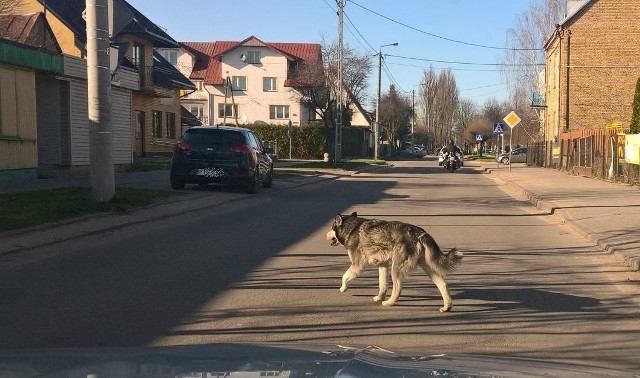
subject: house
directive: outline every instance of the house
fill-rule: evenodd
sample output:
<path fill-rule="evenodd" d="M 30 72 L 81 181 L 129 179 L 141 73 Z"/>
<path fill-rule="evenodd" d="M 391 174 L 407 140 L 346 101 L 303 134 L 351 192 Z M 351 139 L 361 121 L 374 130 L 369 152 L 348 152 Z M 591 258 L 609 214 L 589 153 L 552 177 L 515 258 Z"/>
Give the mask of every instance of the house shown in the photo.
<path fill-rule="evenodd" d="M 178 48 L 178 43 L 159 27 L 124 0 L 110 0 L 113 16 L 110 26 L 112 33 L 112 55 L 117 53 L 118 59 L 112 59 L 112 115 L 112 126 L 114 130 L 114 159 L 116 164 L 132 163 L 133 156 L 143 156 L 170 153 L 180 134 L 181 118 L 180 91 L 196 90 L 195 86 L 171 64 L 154 50 L 158 48 Z M 23 9 L 45 13 L 64 54 L 79 59 L 86 58 L 86 24 L 84 20 L 85 0 L 23 0 Z M 70 127 L 69 147 L 64 147 L 74 152 L 68 161 L 62 161 L 61 165 L 80 166 L 88 164 L 88 134 L 87 130 L 86 83 L 69 79 L 69 88 L 71 92 L 70 111 L 69 116 L 72 120 Z M 74 75 L 80 74 L 81 67 L 77 63 L 70 63 L 75 66 Z M 136 79 L 131 78 L 131 72 L 136 73 Z"/>
<path fill-rule="evenodd" d="M 604 129 L 609 122 L 618 121 L 628 126 L 632 115 L 632 104 L 636 82 L 640 74 L 640 35 L 637 31 L 637 22 L 640 18 L 640 3 L 636 0 L 567 0 L 567 15 L 544 46 L 546 59 L 545 78 L 545 104 L 541 104 L 538 98 L 536 106 L 546 106 L 544 118 L 544 132 L 546 142 L 555 143 L 562 133 L 571 130 Z M 554 146 L 554 155 L 559 154 L 559 147 Z"/>
<path fill-rule="evenodd" d="M 33 178 L 37 177 L 37 171 L 39 155 L 38 113 L 34 108 L 37 98 L 37 90 L 47 79 L 63 74 L 63 61 L 60 48 L 50 27 L 41 13 L 22 15 L 0 15 L 0 180 Z"/>
<path fill-rule="evenodd" d="M 159 52 L 175 62 L 176 66 L 195 83 L 197 89 L 182 98 L 182 105 L 198 117 L 205 124 L 249 124 L 253 123 L 286 124 L 291 121 L 293 125 L 306 124 L 316 119 L 316 113 L 301 103 L 301 97 L 296 89 L 296 85 L 291 79 L 297 67 L 304 62 L 322 62 L 320 44 L 310 43 L 269 43 L 252 36 L 242 41 L 190 42 L 181 42 L 179 49 L 159 49 Z"/>

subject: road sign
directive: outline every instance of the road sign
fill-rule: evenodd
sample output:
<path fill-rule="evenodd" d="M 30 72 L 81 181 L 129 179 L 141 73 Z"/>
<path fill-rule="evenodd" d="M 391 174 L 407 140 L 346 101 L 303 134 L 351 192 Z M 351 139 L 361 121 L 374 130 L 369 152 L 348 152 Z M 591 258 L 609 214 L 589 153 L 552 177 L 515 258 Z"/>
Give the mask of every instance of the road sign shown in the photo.
<path fill-rule="evenodd" d="M 476 134 L 475 138 L 476 140 L 476 142 L 482 142 L 483 140 L 483 135 L 481 134 Z"/>
<path fill-rule="evenodd" d="M 504 119 L 505 123 L 511 128 L 514 128 L 521 120 L 519 116 L 513 111 L 512 110 Z"/>
<path fill-rule="evenodd" d="M 504 131 L 504 124 L 502 123 L 494 123 L 493 126 L 493 133 L 496 134 L 503 133 Z"/>

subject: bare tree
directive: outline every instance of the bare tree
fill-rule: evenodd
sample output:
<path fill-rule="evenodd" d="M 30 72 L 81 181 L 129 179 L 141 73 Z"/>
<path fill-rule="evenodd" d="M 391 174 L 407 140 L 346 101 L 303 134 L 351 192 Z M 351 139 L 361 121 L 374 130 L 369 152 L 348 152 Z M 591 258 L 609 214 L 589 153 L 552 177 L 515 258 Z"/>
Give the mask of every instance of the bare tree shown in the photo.
<path fill-rule="evenodd" d="M 298 91 L 302 97 L 302 103 L 321 117 L 326 131 L 328 145 L 327 149 L 333 158 L 334 152 L 332 147 L 335 139 L 335 129 L 337 114 L 337 100 L 340 86 L 338 80 L 338 46 L 336 42 L 330 44 L 323 40 L 322 47 L 322 61 L 303 63 L 297 70 L 293 80 Z M 344 46 L 343 51 L 343 72 L 342 76 L 343 100 L 342 113 L 343 126 L 350 125 L 351 116 L 350 109 L 354 101 L 364 103 L 366 96 L 372 66 L 371 57 L 359 55 L 351 48 Z"/>
<path fill-rule="evenodd" d="M 408 97 L 401 94 L 396 90 L 394 85 L 391 85 L 388 92 L 381 97 L 380 104 L 380 123 L 386 133 L 389 146 L 388 155 L 392 154 L 396 147 L 396 143 L 400 138 L 401 134 L 406 131 L 411 121 L 411 102 Z"/>
<path fill-rule="evenodd" d="M 506 52 L 501 59 L 501 66 L 502 74 L 507 83 L 511 103 L 530 103 L 534 92 L 544 92 L 542 79 L 544 74 L 544 68 L 545 58 L 543 46 L 554 31 L 556 26 L 565 17 L 566 5 L 566 0 L 532 0 L 530 7 L 521 14 L 517 16 L 515 21 L 516 27 L 507 30 Z M 526 112 L 534 112 L 527 107 Z"/>
<path fill-rule="evenodd" d="M 434 106 L 436 122 L 434 131 L 435 135 L 436 143 L 443 144 L 454 136 L 454 115 L 458 106 L 459 98 L 459 93 L 454 75 L 449 68 L 440 72 L 438 76 L 436 93 Z"/>

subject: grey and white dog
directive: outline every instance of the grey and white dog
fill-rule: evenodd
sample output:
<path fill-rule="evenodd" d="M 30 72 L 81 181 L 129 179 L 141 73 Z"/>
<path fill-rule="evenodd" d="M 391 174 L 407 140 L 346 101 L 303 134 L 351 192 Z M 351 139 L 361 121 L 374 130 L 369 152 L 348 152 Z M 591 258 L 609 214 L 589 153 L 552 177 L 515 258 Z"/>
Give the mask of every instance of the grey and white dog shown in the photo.
<path fill-rule="evenodd" d="M 348 290 L 348 283 L 357 277 L 365 269 L 366 265 L 377 265 L 379 272 L 379 294 L 372 299 L 377 302 L 382 301 L 382 306 L 391 306 L 395 304 L 401 292 L 403 280 L 409 276 L 417 267 L 422 268 L 439 289 L 444 301 L 444 306 L 440 308 L 441 312 L 449 311 L 453 304 L 443 274 L 455 268 L 460 264 L 463 254 L 455 248 L 446 253 L 442 252 L 435 240 L 423 228 L 403 222 L 361 218 L 355 212 L 348 216 L 337 215 L 331 229 L 325 236 L 333 246 L 340 244 L 346 248 L 351 264 L 350 268 L 343 274 L 340 292 Z M 386 301 L 387 279 L 390 267 L 393 287 L 391 297 Z"/>

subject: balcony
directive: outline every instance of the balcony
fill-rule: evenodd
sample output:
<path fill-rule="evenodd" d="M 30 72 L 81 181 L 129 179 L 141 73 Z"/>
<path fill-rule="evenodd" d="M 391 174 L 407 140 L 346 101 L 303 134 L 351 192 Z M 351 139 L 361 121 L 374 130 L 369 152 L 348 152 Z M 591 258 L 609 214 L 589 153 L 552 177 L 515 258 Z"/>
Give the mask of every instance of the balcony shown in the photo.
<path fill-rule="evenodd" d="M 537 93 L 533 93 L 531 107 L 534 108 L 546 108 L 546 100 L 545 95 L 544 93 L 536 92 Z"/>
<path fill-rule="evenodd" d="M 163 80 L 162 73 L 156 68 L 152 66 L 146 66 L 142 68 L 139 68 L 140 74 L 140 91 L 145 93 L 154 97 L 167 98 L 171 98 L 174 96 L 175 92 L 173 88 L 168 88 L 162 85 L 166 80 Z"/>

